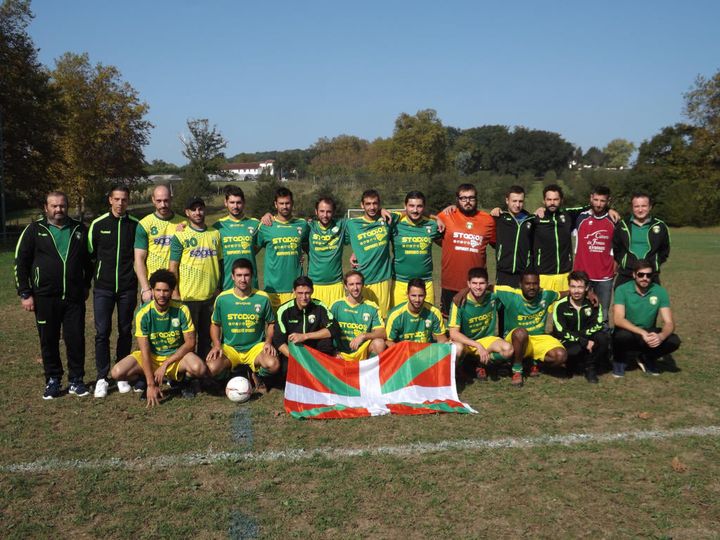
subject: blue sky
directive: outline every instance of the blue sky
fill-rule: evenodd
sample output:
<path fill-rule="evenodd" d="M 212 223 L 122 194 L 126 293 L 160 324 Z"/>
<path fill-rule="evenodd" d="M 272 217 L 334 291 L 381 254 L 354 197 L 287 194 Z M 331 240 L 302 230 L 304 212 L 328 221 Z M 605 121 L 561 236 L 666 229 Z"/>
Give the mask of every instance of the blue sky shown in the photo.
<path fill-rule="evenodd" d="M 350 134 L 372 139 L 391 135 L 396 115 L 433 107 L 445 125 L 466 128 L 487 124 L 519 125 L 554 131 L 586 150 L 622 136 L 638 144 L 661 128 L 682 120 L 683 95 L 698 74 L 713 75 L 720 67 L 720 1 L 537 2 L 393 1 L 293 1 L 281 2 L 126 0 L 33 0 L 35 18 L 29 30 L 44 63 L 51 66 L 64 51 L 88 52 L 93 63 L 114 64 L 150 106 L 149 118 L 155 126 L 145 158 L 183 163 L 179 139 L 187 118 L 209 118 L 229 140 L 228 153 L 308 147 L 320 137 Z"/>

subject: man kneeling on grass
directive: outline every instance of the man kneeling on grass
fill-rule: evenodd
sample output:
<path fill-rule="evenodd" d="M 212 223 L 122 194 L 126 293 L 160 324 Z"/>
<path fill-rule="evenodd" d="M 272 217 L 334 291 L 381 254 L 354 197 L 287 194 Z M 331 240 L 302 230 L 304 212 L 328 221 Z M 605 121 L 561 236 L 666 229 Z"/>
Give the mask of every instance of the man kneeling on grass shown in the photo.
<path fill-rule="evenodd" d="M 148 280 L 152 291 L 152 300 L 138 309 L 135 315 L 136 337 L 139 349 L 123 359 L 112 368 L 111 375 L 118 383 L 118 388 L 121 393 L 130 392 L 129 382 L 144 376 L 147 384 L 147 407 L 157 405 L 163 397 L 161 387 L 165 378 L 174 381 L 182 381 L 186 375 L 200 379 L 208 375 L 207 366 L 193 351 L 195 346 L 195 330 L 188 308 L 182 302 L 170 299 L 177 283 L 174 273 L 162 268 L 154 272 Z"/>
<path fill-rule="evenodd" d="M 659 375 L 657 361 L 662 357 L 671 354 L 680 347 L 681 340 L 674 332 L 675 326 L 667 290 L 652 280 L 657 277 L 652 262 L 645 260 L 638 260 L 633 271 L 633 281 L 625 283 L 615 289 L 613 348 L 615 356 L 613 364 L 613 376 L 617 378 L 624 376 L 626 363 L 634 356 L 641 370 L 650 375 Z M 663 322 L 662 328 L 657 326 L 658 314 Z"/>
<path fill-rule="evenodd" d="M 553 335 L 560 339 L 568 354 L 568 374 L 572 375 L 576 367 L 583 368 L 587 382 L 598 384 L 597 368 L 606 363 L 607 359 L 609 343 L 609 336 L 604 330 L 604 324 L 605 316 L 601 305 L 593 306 L 587 298 L 590 282 L 588 274 L 583 271 L 573 271 L 568 275 L 569 287 L 569 296 L 557 302 L 553 315 Z"/>
<path fill-rule="evenodd" d="M 544 331 L 550 306 L 559 299 L 568 295 L 568 291 L 559 292 L 540 289 L 539 276 L 536 271 L 526 270 L 521 277 L 520 289 L 504 286 L 495 286 L 495 294 L 503 306 L 505 327 L 512 329 L 504 339 L 513 345 L 514 354 L 512 384 L 519 387 L 523 385 L 523 361 L 528 359 L 531 363 L 529 376 L 533 377 L 540 375 L 538 362 L 553 367 L 564 368 L 567 358 L 567 351 L 559 340 Z"/>
<path fill-rule="evenodd" d="M 461 348 L 464 360 L 478 359 L 479 365 L 476 369 L 476 374 L 479 380 L 487 381 L 487 366 L 491 363 L 506 363 L 512 358 L 513 348 L 511 344 L 496 335 L 497 311 L 499 302 L 495 294 L 488 290 L 488 273 L 486 269 L 481 267 L 476 267 L 469 270 L 467 284 L 468 288 L 458 293 L 463 295 L 462 302 L 452 302 L 448 325 L 449 329 L 450 339 Z"/>
<path fill-rule="evenodd" d="M 207 357 L 207 365 L 212 377 L 244 366 L 249 367 L 257 393 L 264 394 L 268 389 L 261 379 L 277 372 L 280 367 L 276 349 L 272 346 L 275 318 L 268 293 L 252 289 L 253 273 L 252 262 L 241 257 L 232 263 L 232 272 L 233 288 L 225 291 L 216 298 L 213 311 L 210 332 L 212 348 Z"/>

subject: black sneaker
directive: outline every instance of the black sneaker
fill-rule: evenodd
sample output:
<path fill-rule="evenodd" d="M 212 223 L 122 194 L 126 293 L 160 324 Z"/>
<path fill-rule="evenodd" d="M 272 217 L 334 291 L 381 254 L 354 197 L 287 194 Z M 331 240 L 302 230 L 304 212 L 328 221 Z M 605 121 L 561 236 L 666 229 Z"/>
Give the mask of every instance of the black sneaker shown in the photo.
<path fill-rule="evenodd" d="M 181 393 L 181 397 L 187 399 L 192 399 L 196 397 L 196 393 L 192 383 L 189 381 L 184 381 L 180 387 Z"/>
<path fill-rule="evenodd" d="M 646 374 L 654 376 L 658 376 L 660 374 L 657 368 L 656 363 L 654 359 L 646 358 L 637 358 L 637 363 L 639 368 Z"/>
<path fill-rule="evenodd" d="M 588 383 L 594 384 L 598 384 L 600 382 L 599 381 L 598 377 L 594 368 L 588 368 L 585 372 L 585 377 Z"/>
<path fill-rule="evenodd" d="M 68 389 L 68 393 L 75 395 L 79 397 L 84 397 L 89 395 L 90 393 L 88 389 L 82 380 L 71 381 Z"/>
<path fill-rule="evenodd" d="M 45 390 L 43 397 L 44 400 L 49 400 L 60 397 L 61 391 L 60 380 L 55 378 L 51 377 L 47 382 Z"/>
<path fill-rule="evenodd" d="M 145 379 L 141 377 L 141 378 L 136 381 L 133 386 L 133 391 L 136 393 L 142 393 L 146 390 L 147 386 Z"/>

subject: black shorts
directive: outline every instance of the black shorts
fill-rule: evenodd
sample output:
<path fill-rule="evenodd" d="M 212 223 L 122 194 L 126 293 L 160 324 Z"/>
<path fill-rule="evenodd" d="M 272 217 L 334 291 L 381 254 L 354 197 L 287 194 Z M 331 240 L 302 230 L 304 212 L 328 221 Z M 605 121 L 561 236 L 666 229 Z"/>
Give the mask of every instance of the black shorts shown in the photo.
<path fill-rule="evenodd" d="M 496 272 L 496 280 L 495 284 L 500 285 L 509 286 L 515 288 L 520 288 L 520 281 L 523 274 L 517 273 L 513 273 L 505 272 L 498 270 Z"/>

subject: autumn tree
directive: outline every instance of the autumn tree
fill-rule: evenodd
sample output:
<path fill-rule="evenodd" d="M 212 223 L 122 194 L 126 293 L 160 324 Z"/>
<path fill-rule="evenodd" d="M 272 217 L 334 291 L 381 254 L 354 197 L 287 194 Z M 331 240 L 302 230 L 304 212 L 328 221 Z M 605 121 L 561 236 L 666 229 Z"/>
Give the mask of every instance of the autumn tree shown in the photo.
<path fill-rule="evenodd" d="M 0 6 L 0 142 L 0 173 L 3 177 L 6 191 L 14 198 L 29 201 L 40 201 L 43 193 L 54 186 L 49 172 L 50 166 L 58 157 L 58 149 L 55 142 L 61 131 L 61 110 L 58 92 L 51 86 L 49 73 L 37 59 L 37 50 L 27 32 L 27 27 L 33 18 L 29 0 L 4 0 Z"/>
<path fill-rule="evenodd" d="M 137 91 L 128 83 L 122 80 L 119 70 L 113 66 L 107 66 L 100 63 L 91 66 L 88 54 L 65 53 L 57 61 L 52 76 L 53 87 L 58 91 L 63 108 L 63 131 L 58 141 L 61 159 L 53 165 L 53 170 L 65 191 L 78 203 L 78 212 L 82 216 L 86 206 L 98 210 L 106 205 L 105 193 L 112 183 L 121 181 L 132 187 L 144 174 L 144 160 L 143 147 L 147 145 L 152 124 L 145 119 L 149 106 L 141 100 Z"/>
<path fill-rule="evenodd" d="M 314 175 L 321 177 L 331 177 L 346 176 L 366 166 L 367 154 L 370 143 L 366 140 L 352 135 L 340 135 L 331 139 L 322 137 L 310 148 L 314 155 L 310 163 L 309 172 Z"/>
<path fill-rule="evenodd" d="M 447 163 L 447 133 L 435 111 L 431 109 L 419 110 L 414 116 L 402 112 L 396 120 L 392 138 L 388 141 L 383 142 L 377 141 L 373 144 L 375 151 L 371 153 L 375 159 L 370 165 L 373 170 L 380 173 L 406 173 L 431 176 L 444 170 Z"/>

